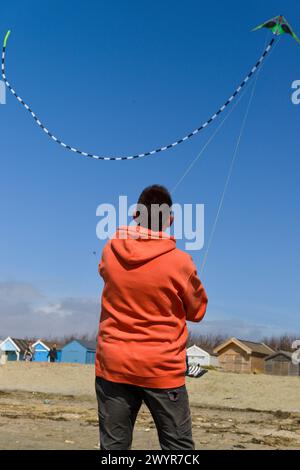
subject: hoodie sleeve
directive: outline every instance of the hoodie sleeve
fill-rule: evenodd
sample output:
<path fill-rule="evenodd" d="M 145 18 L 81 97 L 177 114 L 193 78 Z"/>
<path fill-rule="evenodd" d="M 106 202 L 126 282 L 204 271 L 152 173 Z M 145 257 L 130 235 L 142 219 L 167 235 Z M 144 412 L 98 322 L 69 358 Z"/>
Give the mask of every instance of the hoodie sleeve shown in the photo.
<path fill-rule="evenodd" d="M 189 276 L 187 284 L 183 297 L 183 302 L 185 307 L 186 313 L 186 320 L 193 322 L 200 322 L 203 318 L 205 314 L 208 300 L 205 290 L 197 274 L 196 267 L 193 271 Z"/>

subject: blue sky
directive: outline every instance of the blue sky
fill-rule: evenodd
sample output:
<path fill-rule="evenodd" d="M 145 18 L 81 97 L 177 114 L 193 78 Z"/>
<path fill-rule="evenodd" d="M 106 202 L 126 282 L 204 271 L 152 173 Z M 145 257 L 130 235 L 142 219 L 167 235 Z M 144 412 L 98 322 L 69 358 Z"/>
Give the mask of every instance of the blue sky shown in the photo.
<path fill-rule="evenodd" d="M 9 27 L 12 31 L 7 50 L 7 78 L 53 133 L 84 150 L 106 154 L 129 154 L 151 149 L 177 139 L 206 120 L 224 101 L 253 66 L 270 36 L 265 30 L 251 34 L 252 27 L 282 12 L 300 35 L 300 5 L 296 0 L 272 1 L 211 1 L 92 1 L 9 1 L 1 7 L 1 32 L 3 36 Z M 103 245 L 96 237 L 96 207 L 103 202 L 117 203 L 119 195 L 127 195 L 132 204 L 147 184 L 160 183 L 172 188 L 219 123 L 174 150 L 138 161 L 124 162 L 97 162 L 68 152 L 51 142 L 14 98 L 8 94 L 6 105 L 0 106 L 1 138 L 0 206 L 1 210 L 0 315 L 0 336 L 55 335 L 96 330 L 102 285 L 97 274 L 97 264 Z M 196 328 L 200 332 L 221 332 L 251 339 L 264 335 L 299 332 L 299 169 L 299 135 L 300 107 L 291 103 L 291 83 L 300 77 L 300 46 L 286 35 L 281 40 L 261 71 L 230 184 L 209 255 L 203 278 L 210 300 L 206 320 Z M 249 90 L 173 196 L 176 203 L 205 203 L 206 241 L 209 236 L 249 96 Z M 199 268 L 203 257 L 202 251 L 191 253 Z"/>

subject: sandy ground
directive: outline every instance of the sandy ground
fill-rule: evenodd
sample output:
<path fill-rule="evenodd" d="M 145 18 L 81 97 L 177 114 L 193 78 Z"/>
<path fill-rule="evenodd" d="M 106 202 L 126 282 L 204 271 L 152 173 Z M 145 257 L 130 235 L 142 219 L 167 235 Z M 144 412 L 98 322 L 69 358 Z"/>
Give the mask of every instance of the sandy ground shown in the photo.
<path fill-rule="evenodd" d="M 94 393 L 94 368 L 89 366 L 61 364 L 17 363 L 8 363 L 0 368 L 0 449 L 97 449 L 99 443 L 96 404 Z M 190 399 L 193 424 L 193 434 L 197 449 L 300 449 L 300 377 L 281 377 L 261 375 L 242 375 L 210 371 L 200 379 L 188 379 L 187 383 Z M 146 408 L 142 408 L 138 418 L 134 434 L 133 449 L 160 449 L 154 424 Z"/>

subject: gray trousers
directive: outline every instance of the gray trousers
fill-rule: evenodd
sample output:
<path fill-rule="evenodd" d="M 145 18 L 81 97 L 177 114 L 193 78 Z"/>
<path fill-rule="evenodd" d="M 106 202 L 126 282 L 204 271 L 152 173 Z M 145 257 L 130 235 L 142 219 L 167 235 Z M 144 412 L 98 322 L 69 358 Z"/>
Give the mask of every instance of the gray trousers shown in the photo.
<path fill-rule="evenodd" d="M 116 383 L 108 381 L 96 376 L 96 392 L 98 404 L 99 423 L 100 433 L 100 444 L 101 450 L 130 450 L 132 442 L 133 431 L 137 415 L 143 402 L 149 409 L 155 423 L 161 448 L 163 450 L 194 450 L 194 443 L 192 437 L 192 433 L 191 418 L 187 391 L 185 386 L 176 388 L 164 389 L 144 388 L 127 384 Z"/>

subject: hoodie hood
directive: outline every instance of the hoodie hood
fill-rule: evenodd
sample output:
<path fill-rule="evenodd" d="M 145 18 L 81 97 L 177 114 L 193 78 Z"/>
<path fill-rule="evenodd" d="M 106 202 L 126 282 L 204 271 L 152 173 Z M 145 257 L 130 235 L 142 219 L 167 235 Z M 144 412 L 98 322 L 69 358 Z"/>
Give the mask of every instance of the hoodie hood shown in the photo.
<path fill-rule="evenodd" d="M 164 232 L 155 232 L 143 227 L 135 226 L 122 226 L 117 231 L 114 237 L 111 241 L 111 247 L 115 254 L 121 259 L 123 263 L 129 266 L 140 265 L 146 263 L 175 249 L 176 247 L 176 240 L 171 236 Z"/>

